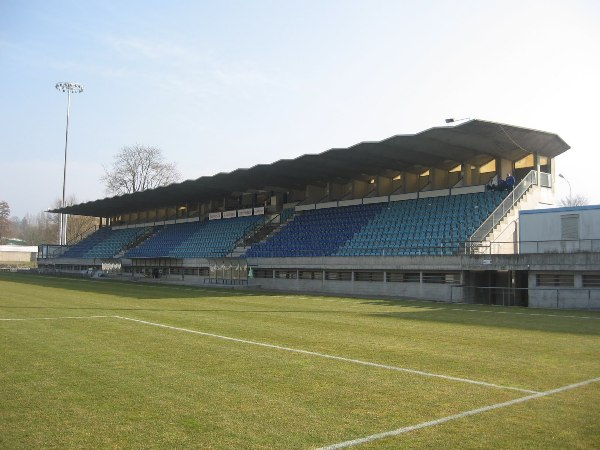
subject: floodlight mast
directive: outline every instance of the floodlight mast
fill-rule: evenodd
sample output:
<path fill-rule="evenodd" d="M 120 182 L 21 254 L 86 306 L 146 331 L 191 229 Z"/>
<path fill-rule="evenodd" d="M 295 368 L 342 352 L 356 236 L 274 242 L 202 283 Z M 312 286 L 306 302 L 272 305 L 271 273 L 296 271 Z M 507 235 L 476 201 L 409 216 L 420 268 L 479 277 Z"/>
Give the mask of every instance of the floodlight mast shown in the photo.
<path fill-rule="evenodd" d="M 62 92 L 67 92 L 68 99 L 67 104 L 66 129 L 65 136 L 64 162 L 63 175 L 62 197 L 61 208 L 65 207 L 66 172 L 67 164 L 68 134 L 69 125 L 70 105 L 71 93 L 79 93 L 83 92 L 83 86 L 79 84 L 71 82 L 60 82 L 55 85 L 56 89 Z M 61 213 L 59 220 L 58 240 L 60 245 L 66 245 L 67 241 L 67 215 Z"/>

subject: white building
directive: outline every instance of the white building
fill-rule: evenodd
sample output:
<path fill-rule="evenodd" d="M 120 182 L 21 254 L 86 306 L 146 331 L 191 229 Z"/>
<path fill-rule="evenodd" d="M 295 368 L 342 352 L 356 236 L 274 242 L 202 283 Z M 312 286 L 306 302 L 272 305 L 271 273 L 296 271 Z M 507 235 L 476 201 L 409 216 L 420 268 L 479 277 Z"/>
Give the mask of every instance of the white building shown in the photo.
<path fill-rule="evenodd" d="M 589 205 L 587 206 L 552 208 L 520 211 L 519 218 L 519 229 L 520 253 L 562 253 L 600 251 L 600 205 Z"/>
<path fill-rule="evenodd" d="M 0 245 L 0 263 L 11 265 L 18 265 L 18 263 L 28 263 L 36 260 L 38 250 L 37 246 L 4 245 Z"/>
<path fill-rule="evenodd" d="M 540 258 L 549 257 L 545 264 L 531 267 L 528 274 L 529 296 L 529 306 L 551 308 L 600 309 L 600 272 L 596 261 L 600 250 L 600 205 L 566 207 L 536 210 L 521 211 L 519 223 L 519 249 L 523 258 L 535 253 Z"/>

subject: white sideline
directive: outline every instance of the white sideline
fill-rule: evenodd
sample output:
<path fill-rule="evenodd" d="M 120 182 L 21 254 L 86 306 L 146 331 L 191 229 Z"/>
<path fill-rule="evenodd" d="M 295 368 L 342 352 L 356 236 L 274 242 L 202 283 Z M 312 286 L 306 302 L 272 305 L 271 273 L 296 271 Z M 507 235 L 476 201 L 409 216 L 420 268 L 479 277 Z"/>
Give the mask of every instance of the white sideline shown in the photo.
<path fill-rule="evenodd" d="M 112 315 L 104 316 L 106 315 L 96 315 L 94 316 L 68 316 L 52 317 L 30 318 L 0 318 L 0 321 L 22 321 L 45 320 L 52 320 L 73 319 L 80 319 L 103 318 L 116 318 Z"/>
<path fill-rule="evenodd" d="M 136 319 L 120 316 L 113 316 L 121 319 L 158 327 L 201 335 L 230 341 L 291 352 L 357 364 L 401 372 L 436 378 L 482 386 L 517 391 L 527 393 L 533 393 L 538 394 L 538 391 L 519 388 L 510 386 L 506 386 L 474 380 L 433 373 L 418 370 L 387 365 L 365 361 L 320 353 L 306 350 L 298 349 L 236 338 L 204 332 L 178 327 Z"/>
<path fill-rule="evenodd" d="M 414 425 L 405 427 L 390 431 L 375 434 L 361 438 L 346 441 L 319 448 L 318 450 L 335 450 L 367 443 L 389 437 L 397 436 L 403 434 L 416 430 L 441 424 L 454 420 L 474 415 L 528 401 L 534 399 L 551 395 L 583 386 L 600 381 L 600 377 L 598 377 L 544 392 L 540 392 L 535 394 L 505 402 L 495 404 L 475 409 Z"/>

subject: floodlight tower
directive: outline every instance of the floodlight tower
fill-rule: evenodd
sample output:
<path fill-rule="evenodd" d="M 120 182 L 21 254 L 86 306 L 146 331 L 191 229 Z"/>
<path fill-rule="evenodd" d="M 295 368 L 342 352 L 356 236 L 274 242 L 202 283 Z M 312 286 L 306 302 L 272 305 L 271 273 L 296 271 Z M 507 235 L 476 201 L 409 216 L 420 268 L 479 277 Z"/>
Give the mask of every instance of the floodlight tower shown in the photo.
<path fill-rule="evenodd" d="M 61 208 L 65 208 L 65 194 L 66 180 L 67 158 L 68 139 L 69 119 L 71 95 L 73 93 L 79 93 L 83 92 L 83 86 L 79 84 L 71 82 L 59 82 L 54 86 L 58 90 L 67 93 L 67 99 L 68 97 L 67 105 L 66 128 L 65 138 L 64 161 L 63 177 L 62 196 Z M 59 245 L 66 245 L 67 225 L 67 216 L 62 213 L 60 215 L 58 235 Z"/>

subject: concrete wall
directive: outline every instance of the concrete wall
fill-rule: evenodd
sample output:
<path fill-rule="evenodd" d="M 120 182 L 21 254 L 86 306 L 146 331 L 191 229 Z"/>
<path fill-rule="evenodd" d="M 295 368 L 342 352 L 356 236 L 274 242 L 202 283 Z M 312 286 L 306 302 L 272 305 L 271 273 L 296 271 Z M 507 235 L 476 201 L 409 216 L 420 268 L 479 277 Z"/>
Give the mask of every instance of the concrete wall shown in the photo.
<path fill-rule="evenodd" d="M 249 286 L 258 285 L 267 290 L 278 290 L 296 292 L 311 292 L 328 294 L 366 296 L 366 297 L 377 296 L 431 300 L 446 302 L 458 302 L 462 300 L 462 291 L 449 285 L 443 284 L 384 282 L 323 280 L 285 279 L 271 278 L 273 279 L 256 278 L 249 280 Z"/>
<path fill-rule="evenodd" d="M 567 309 L 600 310 L 600 289 L 553 288 L 535 288 L 529 290 L 529 307 L 540 308 Z"/>

